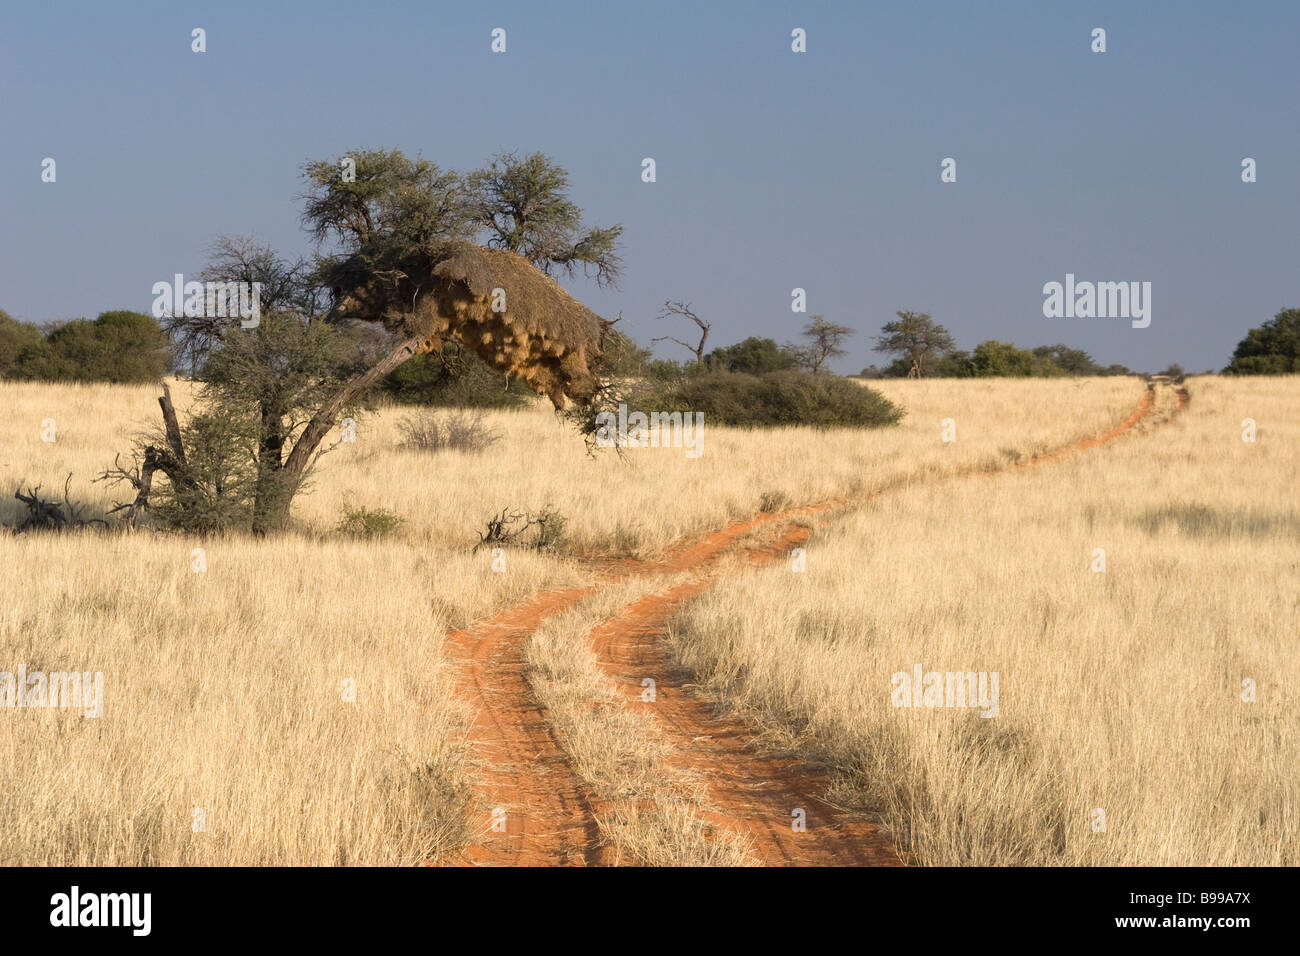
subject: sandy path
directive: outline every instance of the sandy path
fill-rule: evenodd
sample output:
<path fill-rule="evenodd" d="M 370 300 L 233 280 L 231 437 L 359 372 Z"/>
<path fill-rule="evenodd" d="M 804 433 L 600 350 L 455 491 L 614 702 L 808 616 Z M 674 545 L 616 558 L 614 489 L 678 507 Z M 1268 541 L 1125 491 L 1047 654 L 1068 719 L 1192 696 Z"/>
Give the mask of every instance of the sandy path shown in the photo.
<path fill-rule="evenodd" d="M 628 706 L 653 713 L 669 739 L 674 765 L 702 772 L 712 802 L 721 809 L 711 817 L 716 826 L 743 833 L 755 858 L 767 865 L 902 865 L 886 832 L 874 823 L 848 818 L 820 798 L 830 784 L 824 769 L 751 747 L 752 731 L 712 702 L 689 695 L 690 678 L 668 658 L 663 640 L 666 623 L 685 602 L 706 590 L 718 578 L 709 575 L 639 599 L 590 632 L 591 644 L 605 672 L 628 692 Z M 808 540 L 808 527 L 791 523 L 775 543 L 750 555 L 754 565 L 785 559 L 791 549 Z M 656 681 L 654 702 L 643 702 L 641 680 L 648 675 Z"/>
<path fill-rule="evenodd" d="M 484 815 L 482 840 L 465 851 L 463 862 L 485 865 L 586 865 L 612 862 L 607 849 L 600 846 L 595 799 L 573 771 L 540 706 L 533 699 L 525 673 L 524 644 L 542 620 L 574 605 L 609 584 L 651 574 L 699 571 L 700 577 L 635 602 L 593 630 L 590 640 L 603 668 L 628 688 L 630 706 L 648 708 L 656 715 L 683 766 L 706 771 L 710 797 L 720 809 L 716 823 L 744 831 L 761 862 L 772 865 L 897 865 L 900 861 L 881 827 L 850 818 L 819 798 L 828 786 L 825 770 L 787 757 L 759 753 L 749 744 L 753 733 L 712 703 L 685 693 L 686 678 L 671 665 L 662 642 L 665 624 L 684 602 L 704 591 L 717 579 L 707 573 L 714 560 L 763 526 L 782 525 L 777 542 L 749 555 L 756 565 L 782 559 L 809 534 L 806 523 L 851 506 L 835 501 L 753 517 L 683 545 L 658 563 L 624 563 L 594 586 L 543 593 L 467 629 L 449 633 L 444 650 L 462 669 L 461 690 L 478 713 L 469 735 L 485 764 L 478 788 Z M 1053 462 L 1109 442 L 1139 424 L 1155 408 L 1155 391 L 1148 390 L 1127 420 L 1102 433 L 1011 465 L 1006 470 Z M 641 677 L 655 675 L 657 701 L 641 703 Z M 804 812 L 804 830 L 792 828 L 796 809 Z M 1180 389 L 1178 411 L 1188 403 L 1187 389 Z M 504 809 L 504 829 L 490 814 Z"/>
<path fill-rule="evenodd" d="M 448 634 L 443 650 L 459 669 L 459 691 L 477 714 L 469 731 L 477 758 L 484 763 L 479 773 L 480 841 L 463 852 L 461 862 L 469 864 L 533 866 L 602 864 L 611 862 L 612 855 L 599 845 L 595 798 L 571 769 L 566 756 L 529 687 L 525 667 L 525 645 L 528 637 L 544 619 L 569 608 L 608 585 L 634 577 L 702 569 L 758 527 L 814 512 L 815 507 L 762 515 L 734 524 L 676 549 L 658 563 L 624 563 L 593 587 L 578 587 L 542 593 L 474 625 Z"/>

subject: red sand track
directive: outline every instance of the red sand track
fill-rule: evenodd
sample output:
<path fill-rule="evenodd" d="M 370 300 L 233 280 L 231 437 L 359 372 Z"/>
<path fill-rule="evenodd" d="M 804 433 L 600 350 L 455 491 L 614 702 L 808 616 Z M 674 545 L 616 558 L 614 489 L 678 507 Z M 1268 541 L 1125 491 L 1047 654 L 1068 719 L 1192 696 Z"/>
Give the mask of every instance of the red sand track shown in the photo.
<path fill-rule="evenodd" d="M 753 732 L 733 716 L 723 713 L 715 704 L 687 694 L 687 676 L 668 658 L 662 639 L 667 621 L 684 603 L 710 587 L 717 578 L 710 576 L 683 583 L 666 591 L 641 598 L 592 631 L 590 640 L 604 670 L 627 690 L 630 707 L 651 711 L 663 727 L 675 765 L 702 771 L 711 801 L 722 809 L 711 817 L 717 826 L 744 834 L 753 856 L 767 865 L 901 865 L 888 835 L 876 824 L 847 818 L 820 797 L 830 785 L 824 770 L 783 756 L 759 752 L 751 746 Z M 791 549 L 807 541 L 809 529 L 791 524 L 777 542 L 750 555 L 754 565 L 784 559 Z M 641 680 L 648 675 L 656 681 L 654 703 L 643 702 Z M 797 811 L 802 811 L 799 832 L 794 827 Z"/>
<path fill-rule="evenodd" d="M 533 698 L 525 675 L 524 644 L 543 619 L 573 606 L 608 585 L 634 576 L 699 571 L 702 577 L 636 601 L 591 632 L 593 647 L 605 671 L 628 685 L 630 706 L 648 708 L 658 719 L 682 765 L 704 770 L 711 800 L 720 808 L 715 822 L 746 834 L 759 861 L 771 865 L 898 865 L 899 859 L 881 827 L 843 815 L 821 799 L 828 781 L 824 770 L 788 758 L 758 753 L 750 744 L 751 730 L 710 703 L 688 695 L 660 640 L 666 623 L 684 602 L 707 589 L 717 578 L 703 574 L 716 558 L 765 525 L 785 524 L 776 543 L 750 554 L 754 564 L 780 559 L 808 536 L 807 519 L 850 507 L 835 501 L 740 521 L 676 549 L 662 563 L 626 564 L 599 584 L 544 593 L 446 638 L 446 654 L 463 667 L 461 690 L 478 714 L 469 734 L 485 764 L 478 787 L 483 836 L 478 844 L 465 849 L 463 862 L 482 865 L 584 865 L 613 863 L 607 848 L 600 845 L 596 802 L 572 769 L 541 708 Z M 1130 416 L 1117 426 L 1009 467 L 1020 468 L 1056 461 L 1110 441 L 1139 424 L 1154 408 L 1154 392 L 1148 390 Z M 640 678 L 656 673 L 656 703 L 641 704 Z M 806 813 L 806 831 L 796 833 L 791 825 L 796 808 Z M 493 829 L 492 810 L 505 810 L 504 832 Z M 1180 389 L 1178 411 L 1188 404 L 1187 389 Z"/>
<path fill-rule="evenodd" d="M 532 695 L 525 672 L 525 641 L 543 620 L 565 610 L 598 591 L 599 585 L 545 592 L 465 629 L 449 633 L 443 651 L 462 668 L 460 691 L 477 713 L 469 734 L 484 765 L 479 784 L 482 835 L 480 843 L 465 849 L 462 862 L 476 864 L 538 866 L 611 862 L 597 843 L 598 829 L 593 813 L 594 798 L 572 771 L 546 717 Z M 705 567 L 733 543 L 760 526 L 814 511 L 800 509 L 779 514 L 766 514 L 734 524 L 675 550 L 662 562 L 631 565 L 605 579 L 604 585 L 636 576 L 693 570 Z M 491 813 L 504 809 L 504 830 Z"/>

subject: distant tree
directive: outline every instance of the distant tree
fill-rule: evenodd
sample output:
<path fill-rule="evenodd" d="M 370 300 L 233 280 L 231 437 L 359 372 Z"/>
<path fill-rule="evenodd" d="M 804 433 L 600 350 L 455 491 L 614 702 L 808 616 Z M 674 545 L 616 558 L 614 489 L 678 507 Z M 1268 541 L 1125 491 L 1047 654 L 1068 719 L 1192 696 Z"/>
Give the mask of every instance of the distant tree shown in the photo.
<path fill-rule="evenodd" d="M 954 378 L 964 378 L 973 376 L 971 364 L 971 356 L 969 352 L 958 350 L 954 350 L 941 355 L 932 362 L 930 373 L 933 377 Z"/>
<path fill-rule="evenodd" d="M 704 351 L 711 328 L 711 323 L 699 317 L 692 309 L 689 303 L 667 301 L 659 314 L 656 318 L 661 319 L 679 316 L 686 318 L 697 326 L 700 331 L 700 338 L 696 344 L 692 345 L 672 336 L 662 336 L 654 338 L 651 342 L 671 341 L 685 348 L 694 353 L 697 367 L 704 367 Z"/>
<path fill-rule="evenodd" d="M 1032 351 L 1034 355 L 1049 362 L 1057 368 L 1070 375 L 1092 376 L 1101 374 L 1102 370 L 1087 352 L 1060 344 L 1035 347 Z"/>
<path fill-rule="evenodd" d="M 1300 372 L 1300 308 L 1280 310 L 1274 318 L 1249 331 L 1246 336 L 1237 346 L 1230 363 L 1224 370 L 1224 374 L 1284 374 Z"/>
<path fill-rule="evenodd" d="M 828 359 L 841 357 L 848 353 L 842 346 L 843 340 L 856 332 L 851 328 L 826 321 L 822 315 L 813 315 L 802 331 L 802 335 L 808 340 L 808 345 L 798 349 L 797 353 L 804 368 L 811 372 L 821 372 Z"/>
<path fill-rule="evenodd" d="M 46 348 L 45 336 L 36 325 L 18 321 L 0 309 L 0 377 L 9 377 L 16 373 L 21 359 L 25 355 L 30 359 L 37 353 Z"/>
<path fill-rule="evenodd" d="M 929 314 L 906 311 L 896 312 L 899 320 L 885 324 L 875 343 L 875 350 L 887 354 L 900 356 L 910 371 L 914 368 L 917 375 L 923 377 L 930 374 L 930 365 L 938 356 L 955 348 L 955 341 L 945 328 L 935 323 Z"/>
<path fill-rule="evenodd" d="M 1133 374 L 1128 367 L 1121 364 L 1111 364 L 1105 368 L 1101 374 L 1109 376 L 1127 376 Z"/>
<path fill-rule="evenodd" d="M 1034 356 L 1032 352 L 1018 348 L 1012 343 L 1005 343 L 995 340 L 988 340 L 976 346 L 971 357 L 971 366 L 973 374 L 977 377 L 1027 377 L 1034 374 Z"/>
<path fill-rule="evenodd" d="M 159 323 L 152 316 L 130 311 L 106 311 L 94 320 L 79 319 L 56 324 L 39 344 L 27 333 L 21 333 L 28 343 L 17 356 L 8 374 L 12 377 L 32 380 L 137 383 L 158 381 L 171 363 L 171 346 Z"/>
<path fill-rule="evenodd" d="M 568 172 L 540 152 L 522 158 L 515 152 L 502 152 L 493 157 L 486 167 L 470 174 L 467 181 L 470 223 L 487 233 L 487 245 L 516 252 L 547 273 L 559 266 L 571 275 L 579 266 L 601 286 L 615 284 L 622 264 L 615 248 L 624 228 L 620 225 L 583 228 L 580 208 L 567 197 Z"/>
<path fill-rule="evenodd" d="M 771 338 L 752 336 L 739 343 L 716 349 L 707 356 L 707 364 L 710 369 L 724 371 L 754 374 L 759 374 L 793 368 L 798 364 L 798 358 L 789 348 L 781 346 Z"/>
<path fill-rule="evenodd" d="M 914 365 L 907 358 L 901 357 L 895 359 L 883 368 L 882 373 L 882 378 L 903 378 L 914 377 Z"/>
<path fill-rule="evenodd" d="M 678 362 L 667 359 L 654 359 L 645 366 L 645 374 L 647 378 L 660 381 L 668 381 L 683 377 L 687 370 Z"/>

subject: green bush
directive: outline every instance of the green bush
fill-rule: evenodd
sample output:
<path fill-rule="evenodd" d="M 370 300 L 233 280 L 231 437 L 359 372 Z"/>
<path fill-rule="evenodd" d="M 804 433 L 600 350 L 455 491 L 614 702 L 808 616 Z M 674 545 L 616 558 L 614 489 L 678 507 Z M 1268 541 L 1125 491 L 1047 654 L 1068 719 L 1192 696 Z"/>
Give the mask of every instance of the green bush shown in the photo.
<path fill-rule="evenodd" d="M 346 509 L 337 527 L 339 533 L 358 538 L 378 538 L 390 536 L 400 528 L 405 519 L 389 509 L 369 509 L 364 506 Z"/>
<path fill-rule="evenodd" d="M 148 506 L 156 526 L 173 531 L 202 535 L 249 530 L 253 516 L 253 503 L 257 479 L 255 465 L 247 450 L 256 437 L 246 416 L 242 418 L 204 410 L 194 414 L 180 426 L 186 454 L 186 472 L 191 480 L 179 485 L 160 474 L 155 476 Z M 139 442 L 165 448 L 168 444 L 165 434 L 159 429 Z M 141 448 L 136 448 L 136 460 L 141 459 Z"/>
<path fill-rule="evenodd" d="M 753 374 L 762 374 L 794 368 L 798 363 L 798 355 L 790 349 L 781 347 L 772 339 L 752 336 L 734 345 L 716 349 L 705 358 L 708 369 Z"/>
<path fill-rule="evenodd" d="M 1247 335 L 1237 346 L 1231 362 L 1223 371 L 1227 374 L 1287 374 L 1300 372 L 1300 309 L 1284 309 L 1260 327 L 1250 330 Z"/>
<path fill-rule="evenodd" d="M 46 347 L 45 338 L 40 329 L 29 323 L 19 322 L 0 309 L 0 377 L 8 377 L 24 355 L 30 355 Z"/>
<path fill-rule="evenodd" d="M 171 363 L 171 344 L 156 319 L 142 313 L 118 310 L 104 312 L 96 320 L 77 319 L 57 325 L 47 334 L 28 324 L 15 322 L 6 315 L 0 321 L 0 373 L 6 377 L 32 380 L 131 383 L 146 383 L 160 380 Z"/>
<path fill-rule="evenodd" d="M 898 423 L 904 412 L 876 391 L 832 374 L 787 370 L 760 375 L 720 372 L 709 372 L 660 383 L 646 382 L 626 398 L 629 408 L 647 413 L 654 411 L 701 412 L 709 424 L 749 427 L 804 425 L 823 427 L 879 427 Z"/>
<path fill-rule="evenodd" d="M 533 393 L 518 380 L 507 380 L 506 376 L 488 365 L 476 355 L 457 343 L 447 343 L 439 354 L 418 355 L 405 362 L 384 379 L 380 388 L 399 403 L 443 407 L 504 408 L 522 407 L 531 400 Z"/>

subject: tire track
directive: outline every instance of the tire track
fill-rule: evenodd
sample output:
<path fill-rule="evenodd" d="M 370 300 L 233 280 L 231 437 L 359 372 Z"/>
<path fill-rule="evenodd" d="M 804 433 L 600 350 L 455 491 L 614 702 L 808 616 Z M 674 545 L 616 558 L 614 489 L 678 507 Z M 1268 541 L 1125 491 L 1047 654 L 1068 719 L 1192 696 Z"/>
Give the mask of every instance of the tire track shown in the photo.
<path fill-rule="evenodd" d="M 479 842 L 463 850 L 459 863 L 471 865 L 549 866 L 608 864 L 613 858 L 599 840 L 597 800 L 575 773 L 527 682 L 524 645 L 542 621 L 571 607 L 605 587 L 632 578 L 705 568 L 733 545 L 759 527 L 814 512 L 819 506 L 763 515 L 735 523 L 676 549 L 661 561 L 622 565 L 593 585 L 544 592 L 472 626 L 448 633 L 443 651 L 459 672 L 459 692 L 476 713 L 468 733 L 476 756 L 483 764 L 476 787 L 480 817 Z"/>
<path fill-rule="evenodd" d="M 667 622 L 681 606 L 717 581 L 708 571 L 716 559 L 765 526 L 782 525 L 777 542 L 749 555 L 754 565 L 772 562 L 809 537 L 808 519 L 825 520 L 853 504 L 837 500 L 755 516 L 680 546 L 659 562 L 624 562 L 589 586 L 546 592 L 447 637 L 445 652 L 462 667 L 461 690 L 477 712 L 469 737 L 485 764 L 478 787 L 480 806 L 505 812 L 503 830 L 499 817 L 487 824 L 480 843 L 465 850 L 462 862 L 483 865 L 587 865 L 613 862 L 599 840 L 598 805 L 574 772 L 547 719 L 531 693 L 525 673 L 524 643 L 542 620 L 573 606 L 611 584 L 661 573 L 700 572 L 700 577 L 637 601 L 590 632 L 593 647 L 605 671 L 629 689 L 629 707 L 651 707 L 684 766 L 708 771 L 710 796 L 721 808 L 716 823 L 745 831 L 762 861 L 770 865 L 898 865 L 900 860 L 882 827 L 844 814 L 820 798 L 829 781 L 824 769 L 790 758 L 758 753 L 751 745 L 753 733 L 714 704 L 686 693 L 687 679 L 669 660 L 663 640 Z M 1155 391 L 1149 388 L 1128 418 L 1109 430 L 990 472 L 971 466 L 940 481 L 1052 463 L 1114 440 L 1148 418 L 1155 406 Z M 657 674 L 657 702 L 642 705 L 640 680 L 649 670 Z M 804 831 L 792 827 L 796 809 L 805 812 Z M 1187 389 L 1180 389 L 1174 414 L 1188 403 Z"/>

